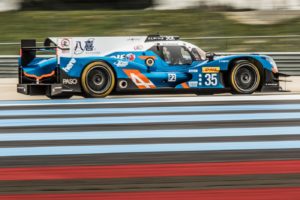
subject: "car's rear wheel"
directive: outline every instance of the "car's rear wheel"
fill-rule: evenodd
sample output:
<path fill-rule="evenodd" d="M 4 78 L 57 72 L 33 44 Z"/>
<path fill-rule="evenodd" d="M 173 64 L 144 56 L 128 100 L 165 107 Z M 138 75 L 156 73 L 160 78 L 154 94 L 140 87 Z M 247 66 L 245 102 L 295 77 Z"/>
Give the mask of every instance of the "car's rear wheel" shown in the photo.
<path fill-rule="evenodd" d="M 230 76 L 230 81 L 233 93 L 242 94 L 251 94 L 257 90 L 259 88 L 261 80 L 261 74 L 258 66 L 257 66 L 251 62 L 246 60 L 244 60 L 236 62 L 231 71 Z"/>
<path fill-rule="evenodd" d="M 84 94 L 84 96 L 89 97 L 104 97 L 110 94 L 112 91 L 114 87 L 115 83 L 115 76 L 113 71 L 110 66 L 103 62 L 94 62 L 86 66 L 86 67 L 83 71 L 81 78 L 81 82 Z"/>

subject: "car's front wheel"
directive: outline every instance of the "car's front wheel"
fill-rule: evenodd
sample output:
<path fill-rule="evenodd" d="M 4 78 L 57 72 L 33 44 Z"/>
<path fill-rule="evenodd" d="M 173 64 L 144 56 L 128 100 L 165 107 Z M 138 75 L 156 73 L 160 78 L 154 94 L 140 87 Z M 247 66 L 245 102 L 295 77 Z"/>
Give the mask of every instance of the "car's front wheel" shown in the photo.
<path fill-rule="evenodd" d="M 99 61 L 100 62 L 94 62 L 88 65 L 83 71 L 81 78 L 81 82 L 84 94 L 84 96 L 89 97 L 104 97 L 110 94 L 112 91 L 114 87 L 115 83 L 115 76 L 113 71 L 110 66 L 103 62 Z"/>
<path fill-rule="evenodd" d="M 257 66 L 251 62 L 246 60 L 244 60 L 236 62 L 231 71 L 230 76 L 230 82 L 233 92 L 233 93 L 242 94 L 251 94 L 257 90 L 259 88 L 261 80 L 261 74 L 258 66 Z"/>

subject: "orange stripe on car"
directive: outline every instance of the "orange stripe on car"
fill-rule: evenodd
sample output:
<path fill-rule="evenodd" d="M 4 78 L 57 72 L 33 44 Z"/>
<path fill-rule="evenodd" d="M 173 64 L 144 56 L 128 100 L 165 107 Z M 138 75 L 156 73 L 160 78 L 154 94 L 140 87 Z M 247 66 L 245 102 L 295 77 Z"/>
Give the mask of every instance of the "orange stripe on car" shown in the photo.
<path fill-rule="evenodd" d="M 181 86 L 186 89 L 190 88 L 189 87 L 187 83 L 182 83 Z"/>
<path fill-rule="evenodd" d="M 155 60 L 156 58 L 156 56 L 139 56 L 140 59 L 145 60 L 149 58 L 151 58 Z"/>
<path fill-rule="evenodd" d="M 132 80 L 139 89 L 153 89 L 157 87 L 143 74 L 138 70 L 134 69 L 123 69 L 124 73 Z"/>
<path fill-rule="evenodd" d="M 41 76 L 37 76 L 32 74 L 27 74 L 29 73 L 24 72 L 24 75 L 31 78 L 35 78 L 37 80 L 41 80 L 41 79 L 50 77 L 54 75 L 55 73 L 54 69 L 51 73 L 42 75 Z"/>

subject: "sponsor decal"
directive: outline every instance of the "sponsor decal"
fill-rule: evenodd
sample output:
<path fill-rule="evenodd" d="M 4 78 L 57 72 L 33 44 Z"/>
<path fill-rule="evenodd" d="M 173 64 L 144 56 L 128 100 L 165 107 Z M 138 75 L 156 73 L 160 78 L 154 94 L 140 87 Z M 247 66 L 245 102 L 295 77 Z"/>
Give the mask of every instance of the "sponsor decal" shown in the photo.
<path fill-rule="evenodd" d="M 60 43 L 60 45 L 62 49 L 62 53 L 69 53 L 70 51 L 70 40 L 67 38 L 63 38 Z"/>
<path fill-rule="evenodd" d="M 17 91 L 21 91 L 26 92 L 26 87 L 24 86 L 20 86 L 16 88 L 19 90 Z"/>
<path fill-rule="evenodd" d="M 66 66 L 67 67 L 62 68 L 64 71 L 68 73 L 73 67 L 76 62 L 76 59 L 72 58 Z"/>
<path fill-rule="evenodd" d="M 278 86 L 278 83 L 267 83 L 264 85 L 269 86 Z"/>
<path fill-rule="evenodd" d="M 91 38 L 86 41 L 85 42 L 85 50 L 88 51 L 94 51 L 94 40 L 96 39 L 93 38 Z"/>
<path fill-rule="evenodd" d="M 132 41 L 132 42 L 136 41 L 140 41 L 142 39 L 138 38 L 130 37 L 132 38 L 128 38 L 128 41 Z"/>
<path fill-rule="evenodd" d="M 198 69 L 189 69 L 189 73 L 198 73 Z"/>
<path fill-rule="evenodd" d="M 124 54 L 120 55 L 116 55 L 110 56 L 111 58 L 122 59 L 122 60 L 126 58 L 126 55 Z"/>
<path fill-rule="evenodd" d="M 131 54 L 127 54 L 127 56 L 126 56 L 129 61 L 134 61 L 136 57 L 135 56 L 134 54 L 130 53 Z"/>
<path fill-rule="evenodd" d="M 138 70 L 134 69 L 123 69 L 124 73 L 130 78 L 139 89 L 152 89 L 157 87 L 143 74 Z"/>
<path fill-rule="evenodd" d="M 130 53 L 128 54 L 120 54 L 111 56 L 111 58 L 115 58 L 123 60 L 134 61 L 136 57 L 134 54 Z"/>
<path fill-rule="evenodd" d="M 116 65 L 118 67 L 124 67 L 128 66 L 128 61 L 126 61 L 119 60 L 113 64 Z"/>
<path fill-rule="evenodd" d="M 74 54 L 78 54 L 76 55 L 81 54 L 84 52 L 84 49 L 83 49 L 81 41 L 76 41 L 75 49 L 74 50 Z"/>
<path fill-rule="evenodd" d="M 65 38 L 61 40 L 61 47 L 64 48 L 69 48 L 70 46 L 70 40 L 67 38 Z"/>
<path fill-rule="evenodd" d="M 154 35 L 152 36 L 148 36 L 146 40 L 147 41 L 174 41 L 179 39 L 179 37 L 177 36 L 166 36 Z"/>
<path fill-rule="evenodd" d="M 220 67 L 203 67 L 202 69 L 202 73 L 219 73 L 220 71 Z"/>
<path fill-rule="evenodd" d="M 63 79 L 63 84 L 70 85 L 76 85 L 78 82 L 78 80 L 76 79 Z"/>
<path fill-rule="evenodd" d="M 176 82 L 176 74 L 173 73 L 169 73 L 168 76 L 168 82 Z"/>
<path fill-rule="evenodd" d="M 84 47 L 82 41 L 76 41 L 75 47 L 74 50 L 74 54 L 78 55 L 83 53 L 86 52 L 86 54 L 100 54 L 100 52 L 96 52 L 96 47 L 95 49 L 94 43 L 95 39 L 93 38 L 89 38 L 88 40 L 84 41 Z"/>
<path fill-rule="evenodd" d="M 221 60 L 218 62 L 223 63 L 228 63 L 230 61 L 228 60 Z"/>
<path fill-rule="evenodd" d="M 143 45 L 136 45 L 135 47 L 134 45 L 134 50 L 142 50 L 143 49 Z"/>
<path fill-rule="evenodd" d="M 53 88 L 52 89 L 52 93 L 56 93 L 56 91 L 61 91 L 62 89 L 62 87 L 58 86 Z"/>
<path fill-rule="evenodd" d="M 196 81 L 191 81 L 189 82 L 188 83 L 189 87 L 197 87 L 198 86 L 198 82 Z"/>

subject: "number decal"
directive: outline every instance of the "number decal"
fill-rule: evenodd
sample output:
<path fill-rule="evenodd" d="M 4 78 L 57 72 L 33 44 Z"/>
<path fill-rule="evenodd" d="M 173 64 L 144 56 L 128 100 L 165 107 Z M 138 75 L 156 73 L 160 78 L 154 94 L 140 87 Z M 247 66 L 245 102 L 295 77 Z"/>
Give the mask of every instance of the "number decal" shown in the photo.
<path fill-rule="evenodd" d="M 125 74 L 133 81 L 136 86 L 140 89 L 156 88 L 156 86 L 143 74 L 138 70 L 130 69 L 124 69 Z"/>
<path fill-rule="evenodd" d="M 218 83 L 217 74 L 205 74 L 205 80 L 206 78 L 205 85 L 208 86 L 216 86 Z"/>
<path fill-rule="evenodd" d="M 140 77 L 133 73 L 130 73 L 130 77 L 131 79 L 136 85 L 137 86 L 140 88 L 152 88 L 154 86 L 152 82 L 149 80 L 144 80 Z"/>
<path fill-rule="evenodd" d="M 168 74 L 168 82 L 176 82 L 176 74 Z"/>

